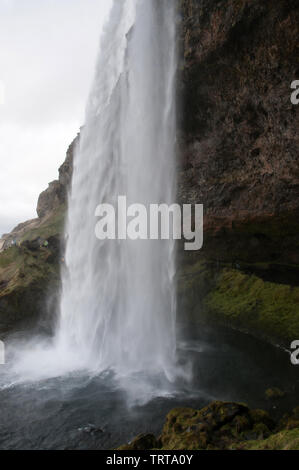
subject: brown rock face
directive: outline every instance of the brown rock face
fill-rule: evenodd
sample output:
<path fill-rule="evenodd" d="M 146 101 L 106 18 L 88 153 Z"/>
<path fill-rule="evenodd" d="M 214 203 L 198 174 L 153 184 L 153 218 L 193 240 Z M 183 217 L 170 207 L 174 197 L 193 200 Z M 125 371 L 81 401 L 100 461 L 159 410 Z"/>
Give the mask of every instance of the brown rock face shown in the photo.
<path fill-rule="evenodd" d="M 70 187 L 71 183 L 73 168 L 73 164 L 74 152 L 77 144 L 79 140 L 79 134 L 74 140 L 69 147 L 67 151 L 66 159 L 59 169 L 59 179 L 49 183 L 49 187 L 43 192 L 39 196 L 37 207 L 37 213 L 39 218 L 43 218 L 55 209 L 66 202 L 67 197 L 67 193 Z"/>
<path fill-rule="evenodd" d="M 181 40 L 182 58 L 180 84 L 181 109 L 179 114 L 180 140 L 182 155 L 179 195 L 183 203 L 203 203 L 205 207 L 205 250 L 210 257 L 225 260 L 250 258 L 253 262 L 268 260 L 281 263 L 299 264 L 297 244 L 299 206 L 298 125 L 298 107 L 291 104 L 291 82 L 299 77 L 298 61 L 299 49 L 298 45 L 299 5 L 295 0 L 182 0 L 181 4 L 182 20 Z M 234 255 L 229 253 L 234 248 Z"/>
<path fill-rule="evenodd" d="M 77 135 L 77 136 L 70 145 L 67 151 L 66 158 L 64 162 L 59 169 L 59 181 L 62 186 L 68 189 L 71 185 L 72 176 L 73 172 L 73 163 L 74 155 L 77 145 L 79 144 L 80 134 Z"/>
<path fill-rule="evenodd" d="M 37 210 L 38 217 L 41 218 L 45 217 L 49 212 L 60 205 L 63 200 L 65 196 L 63 187 L 59 181 L 54 181 L 49 184 L 48 189 L 41 193 L 38 199 Z"/>

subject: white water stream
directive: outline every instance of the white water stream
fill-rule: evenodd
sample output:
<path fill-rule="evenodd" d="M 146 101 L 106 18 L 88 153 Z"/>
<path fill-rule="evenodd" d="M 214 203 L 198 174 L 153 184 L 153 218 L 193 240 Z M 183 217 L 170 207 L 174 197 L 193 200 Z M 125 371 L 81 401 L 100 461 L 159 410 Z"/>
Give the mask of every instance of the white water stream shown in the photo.
<path fill-rule="evenodd" d="M 31 379 L 40 379 L 82 369 L 86 369 L 96 373 L 111 369 L 119 377 L 130 377 L 136 372 L 148 376 L 159 374 L 171 381 L 176 377 L 176 340 L 175 327 L 176 305 L 175 266 L 175 244 L 173 240 L 98 240 L 95 235 L 95 208 L 104 202 L 116 205 L 118 196 L 126 196 L 128 205 L 138 203 L 146 205 L 161 203 L 170 205 L 175 202 L 176 184 L 175 131 L 175 77 L 176 73 L 175 0 L 115 0 L 102 37 L 95 77 L 88 103 L 85 123 L 75 155 L 73 177 L 66 230 L 66 244 L 65 266 L 62 270 L 62 290 L 59 319 L 54 340 L 50 348 L 39 343 L 22 352 L 14 368 L 18 375 Z"/>
<path fill-rule="evenodd" d="M 95 208 L 101 203 L 117 204 L 118 195 L 126 195 L 128 204 L 173 203 L 175 198 L 175 78 L 176 66 L 175 43 L 175 2 L 171 0 L 115 0 L 99 54 L 96 74 L 88 105 L 86 119 L 75 161 L 67 228 L 66 268 L 63 272 L 63 287 L 61 301 L 61 318 L 58 326 L 57 339 L 64 349 L 74 349 L 92 369 L 106 370 L 110 368 L 121 374 L 143 371 L 164 371 L 170 379 L 175 362 L 175 313 L 174 244 L 173 240 L 161 241 L 139 240 L 135 241 L 99 240 L 95 237 Z"/>

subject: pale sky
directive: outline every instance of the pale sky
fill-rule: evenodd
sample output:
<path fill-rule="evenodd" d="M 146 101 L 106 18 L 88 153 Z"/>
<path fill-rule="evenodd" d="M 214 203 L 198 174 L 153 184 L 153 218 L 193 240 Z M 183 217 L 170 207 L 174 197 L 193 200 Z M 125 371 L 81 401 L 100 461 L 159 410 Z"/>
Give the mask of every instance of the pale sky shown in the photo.
<path fill-rule="evenodd" d="M 36 207 L 38 196 L 47 187 L 49 182 L 58 178 L 58 169 L 64 160 L 67 148 L 77 133 L 84 120 L 85 106 L 93 77 L 101 30 L 104 21 L 106 21 L 112 0 L 0 0 L 0 192 L 0 235 L 13 229 L 18 223 L 36 217 Z"/>

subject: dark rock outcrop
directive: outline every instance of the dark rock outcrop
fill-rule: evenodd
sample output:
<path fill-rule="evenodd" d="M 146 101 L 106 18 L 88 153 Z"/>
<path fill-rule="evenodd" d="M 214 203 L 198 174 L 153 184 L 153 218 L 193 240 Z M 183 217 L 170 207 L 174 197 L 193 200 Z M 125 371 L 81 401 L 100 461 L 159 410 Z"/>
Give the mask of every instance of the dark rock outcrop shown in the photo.
<path fill-rule="evenodd" d="M 49 183 L 49 187 L 43 192 L 39 196 L 37 207 L 37 213 L 39 218 L 43 218 L 52 211 L 59 207 L 61 204 L 65 204 L 67 199 L 67 194 L 69 190 L 71 183 L 73 168 L 73 162 L 74 152 L 79 140 L 79 134 L 69 147 L 67 151 L 66 159 L 59 169 L 59 179 Z"/>
<path fill-rule="evenodd" d="M 298 75 L 297 59 L 299 51 L 298 41 L 299 27 L 299 3 L 291 0 L 271 0 L 267 2 L 260 0 L 183 0 L 182 4 L 183 22 L 182 36 L 184 60 L 181 75 L 182 111 L 180 120 L 183 160 L 183 182 L 181 186 L 182 200 L 204 202 L 206 217 L 217 226 L 222 223 L 226 226 L 235 221 L 259 217 L 282 215 L 299 209 L 299 175 L 298 158 L 299 136 L 297 131 L 298 119 L 298 107 L 291 104 L 290 97 L 291 93 L 290 84 Z"/>
<path fill-rule="evenodd" d="M 66 154 L 66 158 L 64 162 L 59 169 L 59 180 L 60 184 L 64 187 L 66 191 L 68 191 L 71 185 L 72 176 L 73 172 L 73 166 L 74 154 L 76 150 L 76 148 L 79 144 L 80 134 L 78 134 L 69 147 Z"/>
<path fill-rule="evenodd" d="M 150 450 L 154 449 L 165 450 L 269 450 L 291 450 L 299 449 L 298 409 L 277 423 L 272 420 L 268 413 L 262 410 L 251 410 L 244 404 L 217 401 L 212 403 L 200 410 L 188 408 L 175 408 L 167 415 L 161 435 L 157 438 L 152 435 L 142 435 L 137 437 L 129 444 L 124 445 L 118 450 Z"/>
<path fill-rule="evenodd" d="M 37 209 L 37 213 L 39 218 L 43 218 L 54 209 L 58 207 L 65 199 L 65 192 L 63 187 L 58 181 L 54 181 L 49 183 L 49 187 L 45 191 L 41 193 L 38 200 Z"/>

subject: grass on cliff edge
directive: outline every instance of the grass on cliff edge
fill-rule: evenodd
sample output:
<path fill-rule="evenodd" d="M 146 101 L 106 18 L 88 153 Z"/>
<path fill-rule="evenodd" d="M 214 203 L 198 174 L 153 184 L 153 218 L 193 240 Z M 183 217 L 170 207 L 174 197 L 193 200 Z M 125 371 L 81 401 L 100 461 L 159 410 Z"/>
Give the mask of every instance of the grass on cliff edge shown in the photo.
<path fill-rule="evenodd" d="M 0 298 L 14 293 L 18 290 L 23 289 L 35 283 L 42 285 L 50 279 L 55 279 L 59 277 L 59 268 L 56 262 L 50 259 L 51 255 L 50 250 L 43 248 L 35 253 L 34 254 L 25 248 L 14 247 L 7 250 L 3 260 L 3 254 L 0 255 Z"/>
<path fill-rule="evenodd" d="M 59 270 L 56 262 L 50 261 L 51 250 L 43 249 L 32 252 L 24 247 L 14 246 L 0 253 L 0 296 L 6 296 L 16 291 L 16 290 L 25 288 L 34 282 L 41 284 L 51 278 L 57 279 Z M 65 216 L 65 206 L 60 206 L 54 213 L 37 227 L 26 232 L 19 241 L 23 242 L 29 240 L 34 240 L 38 238 L 46 239 L 52 236 L 59 236 L 63 231 Z"/>
<path fill-rule="evenodd" d="M 62 234 L 64 229 L 65 218 L 66 212 L 66 204 L 60 206 L 53 212 L 49 218 L 48 218 L 37 227 L 30 230 L 26 232 L 23 236 L 20 241 L 23 242 L 29 240 L 33 240 L 39 238 L 46 239 L 52 236 L 56 236 Z"/>
<path fill-rule="evenodd" d="M 0 253 L 0 269 L 4 269 L 11 265 L 13 263 L 17 263 L 15 264 L 21 263 L 21 259 L 20 252 L 17 247 L 12 247 Z"/>

